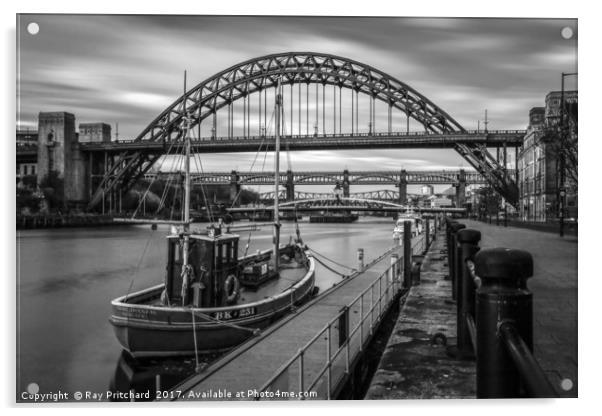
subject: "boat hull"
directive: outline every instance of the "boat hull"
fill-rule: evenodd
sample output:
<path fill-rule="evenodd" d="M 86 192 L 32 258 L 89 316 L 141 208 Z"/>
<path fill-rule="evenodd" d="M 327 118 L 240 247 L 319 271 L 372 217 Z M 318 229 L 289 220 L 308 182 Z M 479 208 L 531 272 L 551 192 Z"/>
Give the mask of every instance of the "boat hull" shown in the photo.
<path fill-rule="evenodd" d="M 291 310 L 291 308 L 304 302 L 312 295 L 315 281 L 315 266 L 312 256 L 307 256 L 308 267 L 305 275 L 295 284 L 286 290 L 274 296 L 256 302 L 217 308 L 168 307 L 159 305 L 145 305 L 144 302 L 159 297 L 164 288 L 163 284 L 112 301 L 113 312 L 110 320 L 117 338 L 122 347 L 135 356 L 165 356 L 192 355 L 196 352 L 213 352 L 232 348 L 269 326 L 277 319 Z"/>

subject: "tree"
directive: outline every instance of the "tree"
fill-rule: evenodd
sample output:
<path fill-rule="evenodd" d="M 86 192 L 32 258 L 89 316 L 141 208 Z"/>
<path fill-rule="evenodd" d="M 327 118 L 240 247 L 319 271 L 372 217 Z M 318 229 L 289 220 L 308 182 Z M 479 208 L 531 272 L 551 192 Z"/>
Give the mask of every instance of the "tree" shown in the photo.
<path fill-rule="evenodd" d="M 64 180 L 60 178 L 58 172 L 52 171 L 41 179 L 39 186 L 47 202 L 48 208 L 52 211 L 65 209 L 64 186 Z"/>
<path fill-rule="evenodd" d="M 564 123 L 555 123 L 545 127 L 542 140 L 560 158 L 564 156 L 565 164 L 565 171 L 571 185 L 576 192 L 578 181 L 578 102 L 570 103 L 566 102 L 564 112 Z"/>

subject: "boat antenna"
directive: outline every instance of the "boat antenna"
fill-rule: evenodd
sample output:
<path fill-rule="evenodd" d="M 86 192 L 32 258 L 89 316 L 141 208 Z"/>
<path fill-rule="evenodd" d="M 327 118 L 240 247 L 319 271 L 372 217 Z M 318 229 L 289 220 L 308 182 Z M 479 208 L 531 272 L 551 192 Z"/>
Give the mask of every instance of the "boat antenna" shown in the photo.
<path fill-rule="evenodd" d="M 279 178 L 280 174 L 279 169 L 280 143 L 280 136 L 282 103 L 281 84 L 281 78 L 278 78 L 275 103 L 275 139 L 274 186 L 274 239 L 274 247 L 273 251 L 274 259 L 274 269 L 276 273 L 278 273 L 279 265 L 279 256 L 280 258 L 279 249 L 280 239 L 279 204 Z"/>

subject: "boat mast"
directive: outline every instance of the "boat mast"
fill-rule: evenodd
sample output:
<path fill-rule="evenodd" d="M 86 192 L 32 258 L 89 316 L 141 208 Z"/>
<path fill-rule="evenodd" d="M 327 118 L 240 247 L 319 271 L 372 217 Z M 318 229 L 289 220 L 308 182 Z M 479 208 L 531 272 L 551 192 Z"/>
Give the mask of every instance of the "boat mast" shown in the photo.
<path fill-rule="evenodd" d="M 185 190 L 184 213 L 184 223 L 185 231 L 189 231 L 190 211 L 190 184 L 191 180 L 190 175 L 190 160 L 191 146 L 189 134 L 190 124 L 190 120 L 187 113 L 187 108 L 186 104 L 187 98 L 186 75 L 186 70 L 184 76 L 184 101 L 183 108 L 185 120 L 185 133 L 186 147 L 185 170 Z"/>
<path fill-rule="evenodd" d="M 281 86 L 281 80 L 279 77 L 277 85 L 275 108 L 275 166 L 274 189 L 274 227 L 273 238 L 274 246 L 273 250 L 274 262 L 274 270 L 278 273 L 280 253 L 279 255 L 279 245 L 280 235 L 279 231 L 280 227 L 279 216 L 279 167 L 280 145 L 280 136 L 281 114 L 282 103 Z"/>
<path fill-rule="evenodd" d="M 188 256 L 190 244 L 189 228 L 190 216 L 190 160 L 191 146 L 189 134 L 190 120 L 187 113 L 187 108 L 186 104 L 187 100 L 186 71 L 184 73 L 184 99 L 183 108 L 184 126 L 185 149 L 186 153 L 185 160 L 185 181 L 184 192 L 185 196 L 184 205 L 183 231 L 182 266 L 182 305 L 186 305 L 188 302 L 188 293 L 190 269 Z"/>

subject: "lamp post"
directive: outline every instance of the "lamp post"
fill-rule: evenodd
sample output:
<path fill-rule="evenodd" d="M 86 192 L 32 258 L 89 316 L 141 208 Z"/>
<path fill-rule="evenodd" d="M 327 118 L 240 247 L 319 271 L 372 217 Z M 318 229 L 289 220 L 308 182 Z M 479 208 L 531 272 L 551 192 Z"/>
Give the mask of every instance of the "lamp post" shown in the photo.
<path fill-rule="evenodd" d="M 566 191 L 565 187 L 566 173 L 566 157 L 565 153 L 566 139 L 565 135 L 566 133 L 564 111 L 565 113 L 565 77 L 570 76 L 576 76 L 578 73 L 564 73 L 563 71 L 561 78 L 561 89 L 560 112 L 560 117 L 559 124 L 560 134 L 559 138 L 560 142 L 559 166 L 559 175 L 558 196 L 559 236 L 564 237 L 564 223 L 566 199 Z"/>

